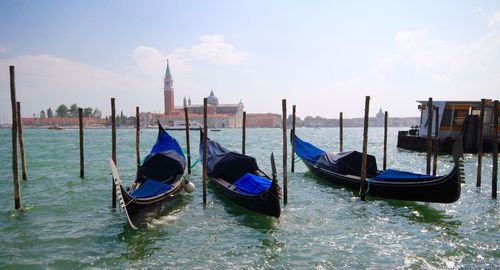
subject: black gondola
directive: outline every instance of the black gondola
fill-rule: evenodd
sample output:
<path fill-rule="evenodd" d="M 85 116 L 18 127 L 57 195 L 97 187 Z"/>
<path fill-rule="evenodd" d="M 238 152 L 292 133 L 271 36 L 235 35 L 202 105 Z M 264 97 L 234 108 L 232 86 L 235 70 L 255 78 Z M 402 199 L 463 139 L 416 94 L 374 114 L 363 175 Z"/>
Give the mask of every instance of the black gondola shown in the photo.
<path fill-rule="evenodd" d="M 210 183 L 211 181 L 219 191 L 231 200 L 242 206 L 260 213 L 278 218 L 281 214 L 280 201 L 280 188 L 277 182 L 274 170 L 272 178 L 259 169 L 255 158 L 235 152 L 229 150 L 223 147 L 217 142 L 207 138 L 207 171 Z M 200 157 L 202 157 L 203 138 L 204 134 L 200 130 Z"/>
<path fill-rule="evenodd" d="M 120 205 L 123 208 L 129 223 L 133 229 L 138 229 L 140 225 L 152 210 L 154 211 L 166 201 L 174 198 L 186 188 L 187 191 L 192 192 L 194 186 L 187 181 L 187 170 L 186 159 L 178 142 L 165 131 L 159 123 L 159 132 L 156 142 L 148 156 L 144 160 L 138 169 L 136 180 L 129 187 L 125 188 L 121 185 L 121 181 L 116 166 L 110 157 L 110 163 L 112 171 L 113 179 Z M 186 187 L 188 183 L 191 185 Z"/>
<path fill-rule="evenodd" d="M 429 202 L 446 203 L 453 203 L 459 199 L 461 191 L 461 182 L 463 175 L 462 144 L 456 143 L 453 148 L 454 167 L 449 174 L 442 176 L 423 175 L 414 173 L 394 170 L 377 171 L 376 161 L 374 156 L 368 155 L 367 160 L 367 178 L 366 183 L 367 189 L 366 193 L 371 195 L 389 199 Z M 334 184 L 345 186 L 354 189 L 359 190 L 361 185 L 361 179 L 360 175 L 361 167 L 361 153 L 356 151 L 333 153 L 328 153 L 313 145 L 295 136 L 295 152 L 313 174 Z"/>

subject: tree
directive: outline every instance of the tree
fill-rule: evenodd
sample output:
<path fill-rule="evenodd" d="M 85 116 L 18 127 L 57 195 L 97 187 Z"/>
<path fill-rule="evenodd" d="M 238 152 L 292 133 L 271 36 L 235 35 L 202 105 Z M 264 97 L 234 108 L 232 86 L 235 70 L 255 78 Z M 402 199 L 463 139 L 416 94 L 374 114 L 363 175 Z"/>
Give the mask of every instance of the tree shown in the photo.
<path fill-rule="evenodd" d="M 89 107 L 88 107 L 84 109 L 83 110 L 83 116 L 86 117 L 92 117 L 92 115 L 93 109 Z"/>
<path fill-rule="evenodd" d="M 58 117 L 62 117 L 64 118 L 68 117 L 68 109 L 66 105 L 62 104 L 56 109 L 56 114 Z"/>
<path fill-rule="evenodd" d="M 96 118 L 101 118 L 102 116 L 102 112 L 97 108 L 95 108 L 93 112 L 92 116 Z"/>
<path fill-rule="evenodd" d="M 78 117 L 78 108 L 79 108 L 77 104 L 73 104 L 70 106 L 69 113 L 69 117 L 74 118 L 74 117 Z"/>
<path fill-rule="evenodd" d="M 40 113 L 40 118 L 43 119 L 45 118 L 45 111 L 42 110 Z"/>
<path fill-rule="evenodd" d="M 53 118 L 53 112 L 51 108 L 48 108 L 47 111 L 47 117 L 49 118 Z"/>

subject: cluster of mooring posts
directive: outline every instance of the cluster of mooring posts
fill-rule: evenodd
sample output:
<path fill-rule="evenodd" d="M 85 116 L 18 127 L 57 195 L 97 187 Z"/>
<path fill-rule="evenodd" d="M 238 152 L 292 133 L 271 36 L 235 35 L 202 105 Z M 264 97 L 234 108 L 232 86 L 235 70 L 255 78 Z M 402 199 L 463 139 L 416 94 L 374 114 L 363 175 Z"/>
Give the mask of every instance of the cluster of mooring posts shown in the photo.
<path fill-rule="evenodd" d="M 12 163 L 15 209 L 21 208 L 21 198 L 18 162 L 18 139 L 21 158 L 22 179 L 27 181 L 27 171 L 21 113 L 21 104 L 16 99 L 15 74 L 15 66 L 9 66 L 10 78 L 10 87 L 12 111 Z M 432 98 L 429 98 L 427 105 L 429 109 L 427 137 L 427 152 L 426 173 L 436 175 L 437 167 L 437 155 L 439 139 L 439 125 L 435 125 L 434 137 L 432 134 L 432 127 L 434 112 L 436 116 L 435 122 L 439 123 L 439 108 L 432 105 Z M 366 170 L 368 135 L 368 121 L 370 97 L 366 95 L 364 116 L 361 179 L 360 197 L 364 201 L 366 192 Z M 493 150 L 492 157 L 493 161 L 492 172 L 492 198 L 497 198 L 498 150 L 498 111 L 499 107 L 498 100 L 494 100 Z M 286 99 L 282 99 L 283 159 L 283 202 L 286 206 L 288 200 L 287 147 L 287 108 Z M 481 99 L 481 106 L 479 119 L 479 129 L 477 175 L 476 187 L 481 187 L 483 144 L 483 133 L 485 105 L 485 99 Z M 79 126 L 80 177 L 84 179 L 84 168 L 85 164 L 84 157 L 84 133 L 83 110 L 78 108 Z M 115 98 L 111 98 L 112 161 L 117 165 L 116 150 L 116 121 Z M 291 173 L 295 172 L 295 145 L 294 138 L 296 130 L 296 104 L 292 107 L 291 148 Z M 207 162 L 206 147 L 203 147 L 202 162 L 203 206 L 207 205 Z M 184 108 L 187 153 L 188 173 L 191 174 L 191 166 L 189 124 L 189 116 L 187 108 Z M 136 157 L 137 167 L 140 167 L 140 120 L 139 107 L 136 107 Z M 385 110 L 384 117 L 383 169 L 386 170 L 387 164 L 387 148 L 388 112 Z M 207 146 L 208 132 L 207 109 L 207 98 L 203 99 L 203 134 L 203 145 Z M 340 111 L 339 118 L 339 151 L 343 152 L 343 121 L 344 115 Z M 242 141 L 242 154 L 245 154 L 246 132 L 246 112 L 243 112 Z M 112 207 L 116 209 L 116 191 L 112 181 Z M 275 174 L 273 165 L 273 175 Z"/>

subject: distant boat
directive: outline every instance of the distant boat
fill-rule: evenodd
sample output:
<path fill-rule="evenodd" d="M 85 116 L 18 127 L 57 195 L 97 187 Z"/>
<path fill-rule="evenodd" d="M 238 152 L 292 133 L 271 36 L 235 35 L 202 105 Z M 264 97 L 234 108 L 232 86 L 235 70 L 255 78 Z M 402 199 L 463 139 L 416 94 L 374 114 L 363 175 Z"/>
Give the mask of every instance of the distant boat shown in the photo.
<path fill-rule="evenodd" d="M 211 129 L 210 131 L 216 132 L 220 132 L 222 130 L 220 129 Z"/>
<path fill-rule="evenodd" d="M 174 121 L 172 126 L 169 126 L 164 129 L 166 130 L 184 130 L 186 129 L 184 121 Z M 202 125 L 195 121 L 189 121 L 189 129 L 192 130 L 198 130 L 202 128 Z"/>
<path fill-rule="evenodd" d="M 56 125 L 52 126 L 49 126 L 48 129 L 51 130 L 64 130 L 64 128 L 60 126 Z"/>

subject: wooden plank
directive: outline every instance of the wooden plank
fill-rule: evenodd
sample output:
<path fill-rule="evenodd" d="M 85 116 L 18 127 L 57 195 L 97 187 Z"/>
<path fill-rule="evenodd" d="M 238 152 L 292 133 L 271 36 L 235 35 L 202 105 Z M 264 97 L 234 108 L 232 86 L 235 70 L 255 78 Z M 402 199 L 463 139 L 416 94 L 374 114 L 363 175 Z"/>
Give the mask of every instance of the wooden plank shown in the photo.
<path fill-rule="evenodd" d="M 115 98 L 111 98 L 111 115 L 112 135 L 112 159 L 115 165 L 117 165 L 116 143 L 116 119 L 115 102 Z M 112 181 L 112 208 L 116 208 L 116 191 L 114 183 L 114 181 Z"/>
<path fill-rule="evenodd" d="M 431 171 L 432 143 L 432 137 L 433 109 L 433 104 L 432 97 L 430 97 L 427 104 L 428 111 L 427 126 L 427 150 L 426 171 L 426 175 L 430 175 Z"/>
<path fill-rule="evenodd" d="M 484 143 L 484 126 L 485 106 L 485 98 L 481 99 L 481 103 L 479 119 L 479 124 L 478 145 L 478 152 L 477 173 L 477 177 L 476 186 L 479 187 L 481 186 L 482 168 L 483 145 Z"/>
<path fill-rule="evenodd" d="M 494 128 L 493 135 L 493 151 L 492 156 L 493 154 L 492 179 L 492 198 L 496 199 L 497 197 L 497 193 L 498 161 L 498 134 L 499 128 L 498 130 L 499 121 L 498 123 L 499 111 L 499 101 L 495 99 L 494 104 L 494 108 L 493 117 L 494 123 L 493 130 Z"/>
<path fill-rule="evenodd" d="M 203 170 L 202 174 L 203 182 L 203 203 L 204 207 L 206 207 L 207 201 L 207 151 L 208 135 L 208 131 L 207 110 L 207 98 L 204 98 L 203 105 L 204 105 L 203 116 L 204 125 L 203 126 L 204 131 L 203 146 Z"/>
<path fill-rule="evenodd" d="M 342 152 L 343 150 L 343 112 L 340 112 L 339 119 L 339 138 L 340 142 L 339 143 L 339 152 Z"/>
<path fill-rule="evenodd" d="M 383 149 L 384 147 L 383 153 L 384 151 L 383 162 L 383 170 L 385 171 L 387 167 L 387 144 L 388 120 L 388 113 L 389 112 L 385 111 L 384 116 L 384 144 Z"/>
<path fill-rule="evenodd" d="M 366 95 L 365 100 L 365 109 L 364 120 L 363 139 L 363 143 L 361 173 L 361 183 L 360 188 L 361 200 L 365 201 L 366 185 L 366 176 L 367 154 L 368 132 L 369 111 L 369 107 L 370 97 Z"/>
<path fill-rule="evenodd" d="M 438 155 L 437 157 L 439 145 L 439 123 L 440 118 L 439 111 L 439 107 L 435 107 L 435 111 L 436 117 L 435 122 L 436 120 L 435 131 L 433 147 L 433 168 L 432 172 L 434 176 L 436 176 L 437 170 L 437 163 Z"/>
<path fill-rule="evenodd" d="M 17 118 L 18 124 L 17 122 L 18 130 L 18 136 L 20 149 L 21 155 L 22 178 L 23 180 L 27 180 L 27 171 L 25 153 L 24 140 L 22 122 L 21 104 L 17 101 L 16 103 L 17 107 Z"/>
<path fill-rule="evenodd" d="M 295 169 L 295 137 L 296 119 L 296 105 L 293 105 L 292 108 L 292 132 L 291 143 L 292 147 L 291 154 L 291 172 L 294 173 Z"/>
<path fill-rule="evenodd" d="M 242 154 L 245 155 L 246 136 L 246 111 L 244 111 L 243 114 L 242 132 Z"/>
<path fill-rule="evenodd" d="M 11 103 L 12 115 L 12 167 L 13 175 L 14 197 L 14 201 L 16 210 L 21 208 L 21 198 L 19 178 L 18 171 L 18 157 L 17 153 L 18 121 L 17 123 L 18 117 L 16 96 L 15 77 L 15 66 L 9 66 L 10 84 Z"/>
<path fill-rule="evenodd" d="M 82 108 L 78 108 L 79 126 L 79 139 L 80 159 L 80 178 L 84 178 L 84 142 L 83 123 L 83 110 Z"/>
<path fill-rule="evenodd" d="M 282 99 L 282 119 L 283 141 L 283 195 L 284 203 L 286 206 L 287 202 L 288 193 L 287 186 L 287 155 L 287 116 L 286 103 L 286 99 Z"/>
<path fill-rule="evenodd" d="M 189 123 L 189 119 L 188 108 L 186 107 L 184 108 L 185 124 L 186 140 L 187 154 L 188 172 L 188 174 L 191 174 L 191 166 L 190 147 L 190 140 Z"/>
<path fill-rule="evenodd" d="M 140 159 L 140 114 L 139 107 L 136 107 L 136 160 L 137 166 L 139 169 L 141 160 Z"/>

